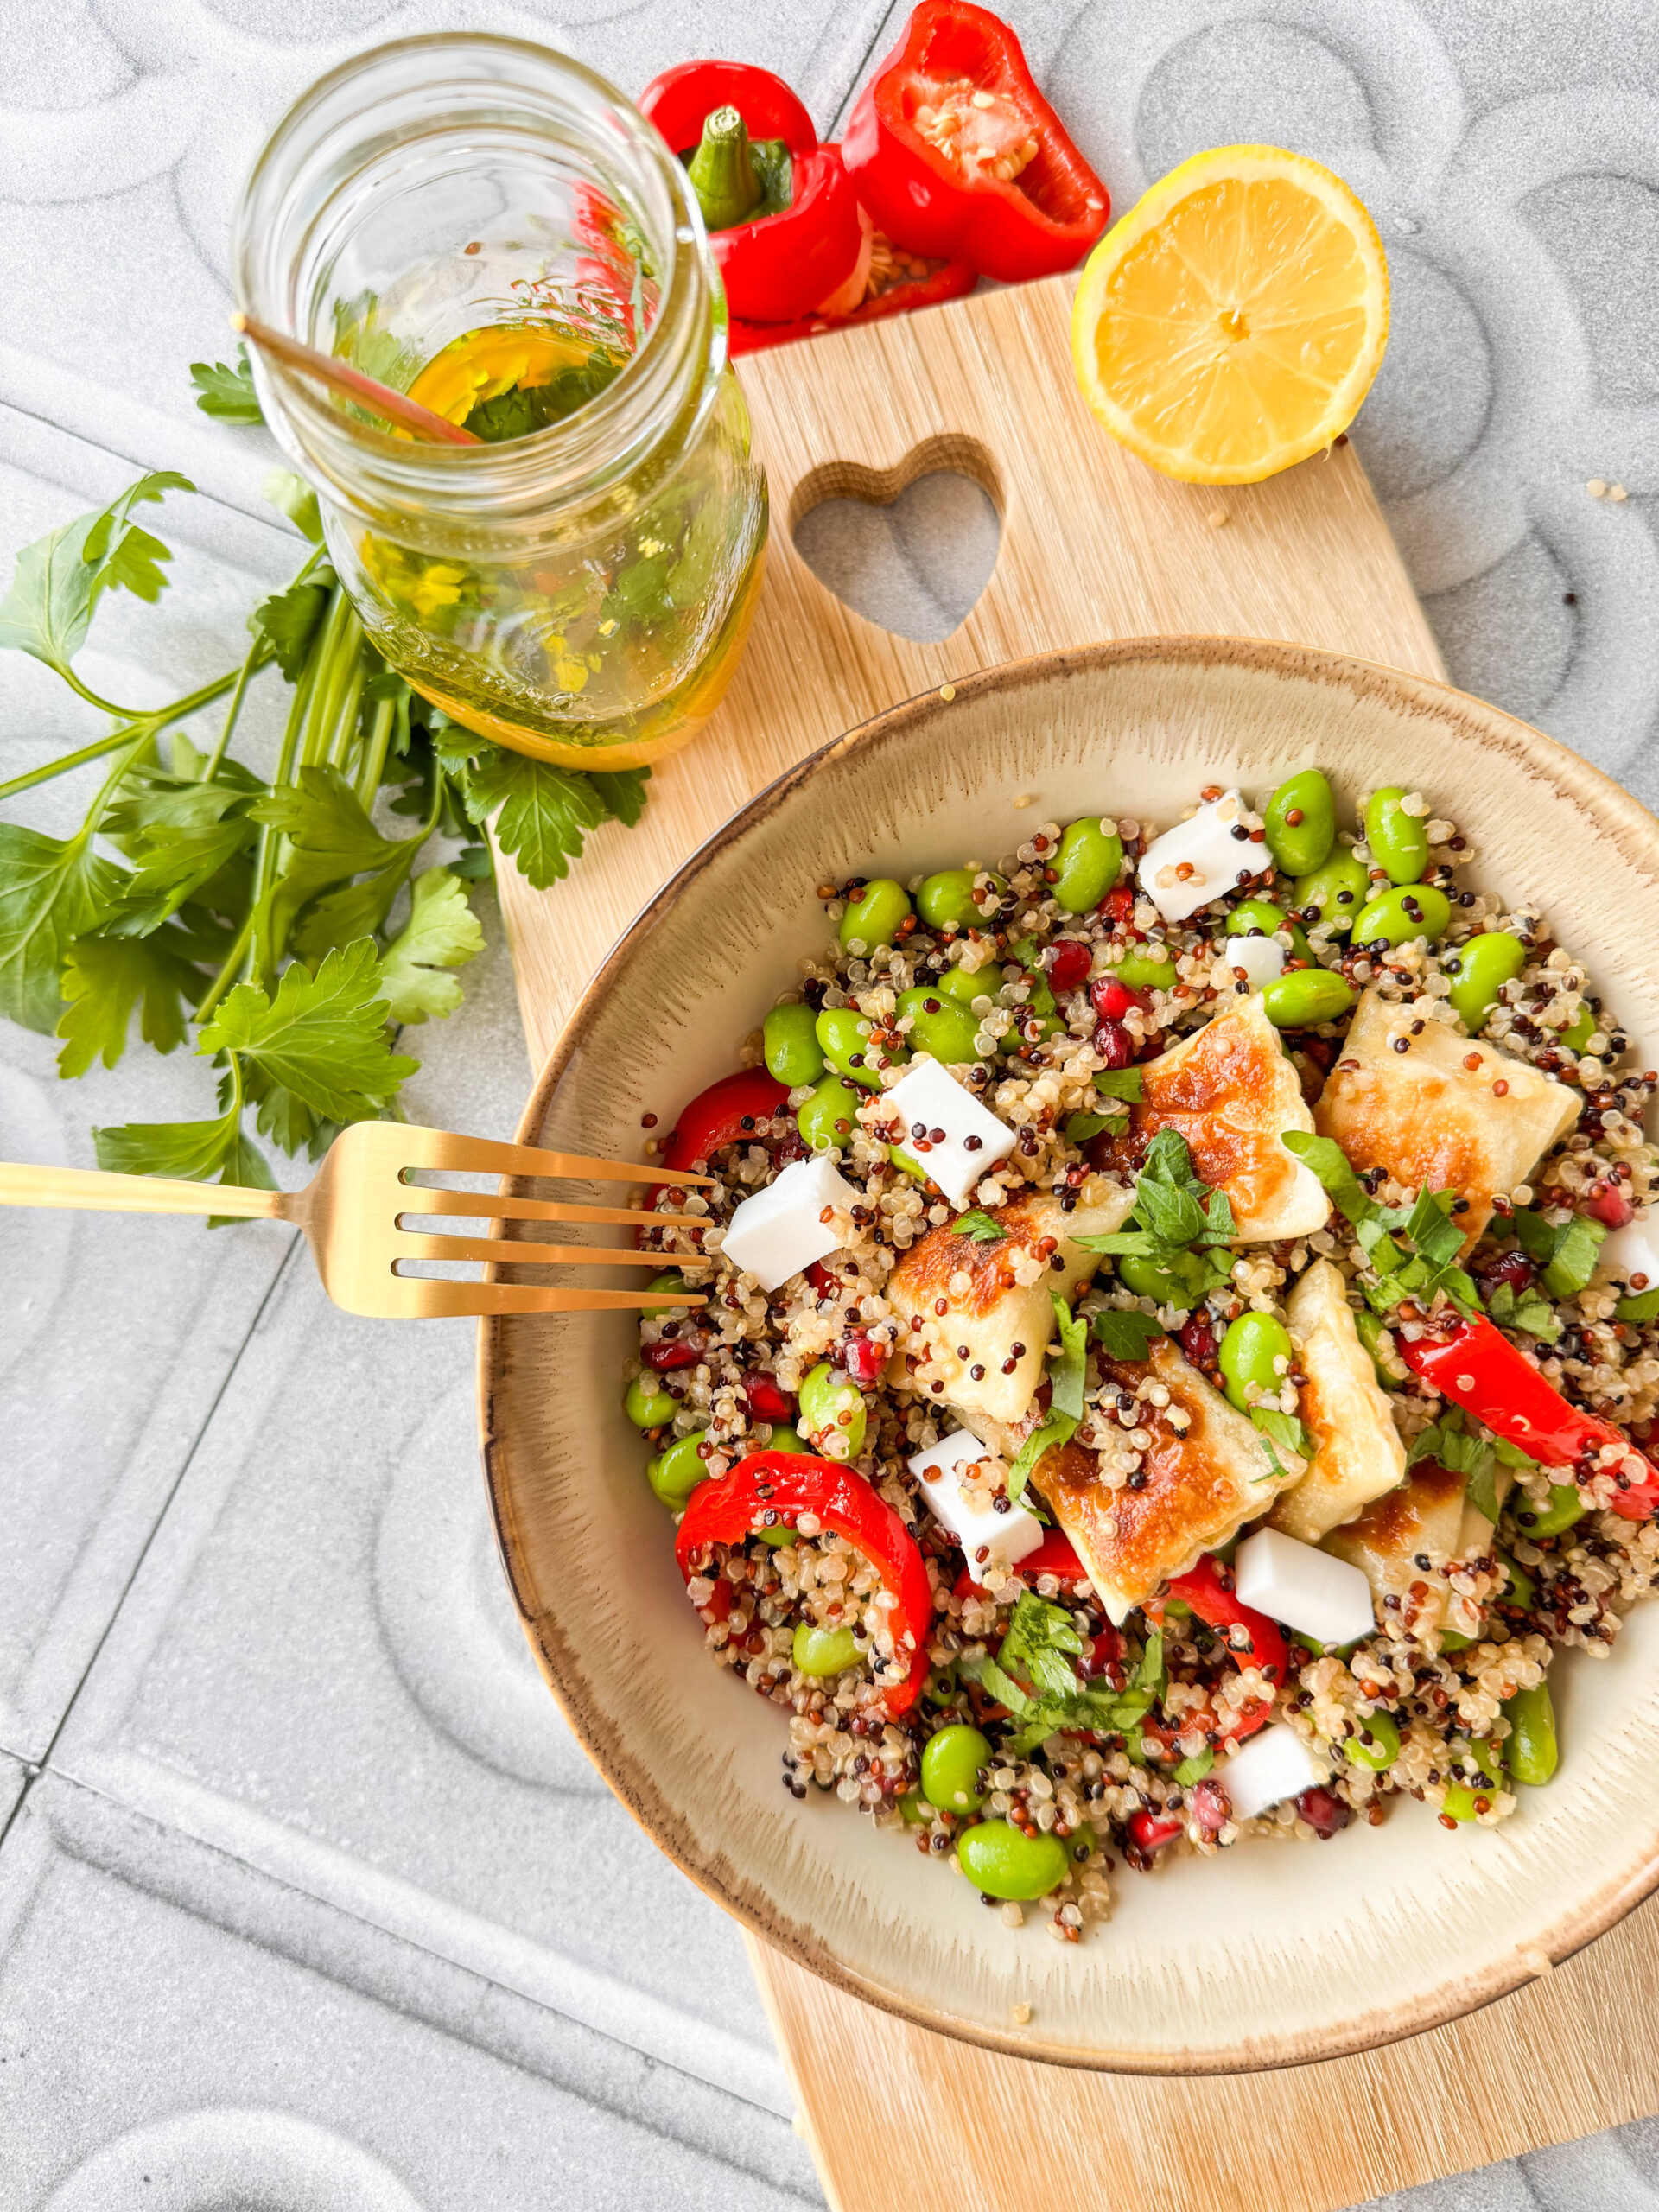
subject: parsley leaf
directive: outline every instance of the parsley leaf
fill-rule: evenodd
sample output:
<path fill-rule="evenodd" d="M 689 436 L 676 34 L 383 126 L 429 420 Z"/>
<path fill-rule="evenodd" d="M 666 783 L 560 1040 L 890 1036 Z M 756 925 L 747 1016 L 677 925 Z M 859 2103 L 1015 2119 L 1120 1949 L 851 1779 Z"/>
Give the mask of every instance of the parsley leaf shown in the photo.
<path fill-rule="evenodd" d="M 1201 1779 L 1211 1770 L 1214 1764 L 1214 1751 L 1211 1745 L 1205 1745 L 1198 1754 L 1183 1759 L 1174 1770 L 1173 1779 L 1183 1787 L 1190 1786 Z"/>
<path fill-rule="evenodd" d="M 1033 1469 L 1050 1449 L 1068 1443 L 1079 1422 L 1071 1415 L 1052 1414 L 1027 1438 L 1009 1471 L 1006 1492 L 1012 1503 L 1019 1503 Z"/>
<path fill-rule="evenodd" d="M 1152 1342 L 1166 1332 L 1154 1318 L 1138 1310 L 1107 1308 L 1095 1314 L 1092 1325 L 1094 1336 L 1112 1360 L 1134 1363 L 1146 1361 Z"/>
<path fill-rule="evenodd" d="M 1276 1445 L 1306 1461 L 1313 1459 L 1314 1446 L 1301 1421 L 1274 1408 L 1251 1407 L 1249 1417 L 1259 1433 L 1274 1475 L 1283 1477 L 1289 1472 L 1273 1447 Z"/>
<path fill-rule="evenodd" d="M 334 580 L 332 570 L 314 570 L 310 576 L 261 601 L 249 617 L 248 628 L 256 639 L 265 644 L 286 680 L 292 684 L 299 680 L 314 637 L 326 611 Z"/>
<path fill-rule="evenodd" d="M 997 1664 L 1006 1673 L 1016 1668 L 1027 1675 L 1036 1688 L 1052 1695 L 1069 1697 L 1076 1693 L 1079 1682 L 1071 1661 L 1082 1654 L 1082 1639 L 1068 1611 L 1029 1591 L 1022 1594 L 1016 1604 L 997 1656 Z"/>
<path fill-rule="evenodd" d="M 450 971 L 464 964 L 486 949 L 483 931 L 469 906 L 461 881 L 447 868 L 440 867 L 425 871 L 412 885 L 410 912 L 404 929 L 382 955 L 380 980 L 395 1024 L 419 1024 L 431 1016 L 447 1017 L 461 1003 L 461 988 Z"/>
<path fill-rule="evenodd" d="M 950 1225 L 954 1233 L 962 1234 L 981 1242 L 1003 1241 L 1009 1232 L 982 1210 L 971 1209 L 956 1218 Z"/>
<path fill-rule="evenodd" d="M 262 496 L 285 515 L 308 542 L 320 546 L 324 541 L 317 493 L 304 479 L 290 471 L 279 468 L 268 472 L 262 483 Z"/>
<path fill-rule="evenodd" d="M 1465 1231 L 1449 1217 L 1455 1194 L 1451 1192 L 1432 1192 L 1426 1187 L 1421 1191 L 1404 1225 L 1404 1232 L 1420 1254 L 1433 1268 L 1444 1268 L 1455 1260 L 1465 1241 Z"/>
<path fill-rule="evenodd" d="M 251 819 L 284 833 L 289 843 L 272 901 L 272 927 L 282 942 L 299 912 L 322 892 L 366 872 L 373 882 L 322 902 L 296 938 L 296 949 L 308 959 L 351 943 L 383 921 L 423 839 L 388 840 L 375 829 L 353 788 L 337 767 L 302 767 L 296 785 L 284 786 L 268 794 L 251 809 Z"/>
<path fill-rule="evenodd" d="M 190 365 L 190 378 L 197 388 L 196 405 L 203 413 L 215 419 L 235 423 L 255 423 L 262 420 L 245 345 L 238 345 L 237 365 L 194 363 Z"/>
<path fill-rule="evenodd" d="M 55 1029 L 62 1007 L 60 977 L 73 940 L 93 929 L 112 906 L 123 880 L 114 865 L 94 853 L 89 835 L 62 841 L 16 824 L 0 823 L 0 1014 L 46 1034 Z"/>
<path fill-rule="evenodd" d="M 0 646 L 23 651 L 67 677 L 73 658 L 84 642 L 98 601 L 106 589 L 125 588 L 144 601 L 154 601 L 167 582 L 160 564 L 172 558 L 167 546 L 131 520 L 131 509 L 143 503 L 160 501 L 168 489 L 194 490 L 185 477 L 170 471 L 146 474 L 103 510 L 79 518 L 39 539 L 18 554 L 11 589 L 0 607 Z"/>
<path fill-rule="evenodd" d="M 93 1130 L 98 1165 L 106 1172 L 155 1175 L 269 1189 L 276 1187 L 264 1157 L 243 1134 L 240 1096 L 227 1113 L 217 1120 L 155 1124 L 129 1124 Z M 223 1225 L 223 1217 L 214 1217 L 208 1225 Z"/>
<path fill-rule="evenodd" d="M 1138 1065 L 1127 1068 L 1096 1071 L 1092 1079 L 1094 1086 L 1101 1096 L 1130 1103 L 1140 1103 L 1143 1097 L 1143 1071 Z"/>
<path fill-rule="evenodd" d="M 465 773 L 466 804 L 470 818 L 480 823 L 493 814 L 496 842 L 512 855 L 533 887 L 546 888 L 567 874 L 570 860 L 581 857 L 585 836 L 611 818 L 636 823 L 643 805 L 642 772 L 594 775 L 565 769 L 492 747 L 480 750 L 475 741 Z"/>
<path fill-rule="evenodd" d="M 1375 1210 L 1375 1204 L 1336 1141 L 1295 1129 L 1282 1134 L 1281 1141 L 1288 1150 L 1316 1175 L 1337 1208 L 1356 1227 L 1369 1218 Z"/>
<path fill-rule="evenodd" d="M 1462 1411 L 1452 1408 L 1441 1420 L 1420 1433 L 1408 1452 L 1408 1468 L 1428 1458 L 1452 1473 L 1464 1475 L 1466 1478 L 1465 1498 L 1491 1522 L 1496 1522 L 1499 1511 L 1496 1489 L 1497 1452 L 1495 1440 L 1467 1427 Z"/>
<path fill-rule="evenodd" d="M 1079 1111 L 1070 1115 L 1065 1125 L 1065 1138 L 1068 1144 L 1079 1147 L 1103 1131 L 1117 1135 L 1128 1126 L 1128 1117 L 1127 1112 L 1106 1113 Z"/>
<path fill-rule="evenodd" d="M 1135 1728 L 1165 1687 L 1161 1633 L 1151 1634 L 1134 1675 L 1121 1693 L 1103 1683 L 1080 1681 L 1071 1662 L 1081 1653 L 1081 1641 L 1067 1611 L 1028 1592 L 1020 1599 L 995 1660 L 988 1654 L 961 1661 L 961 1671 L 1009 1710 L 1016 1726 L 1010 1743 L 1017 1754 L 1027 1754 L 1062 1729 L 1077 1729 L 1109 1737 Z M 1014 1668 L 1027 1675 L 1036 1694 L 1026 1691 L 1009 1671 Z"/>
<path fill-rule="evenodd" d="M 611 817 L 630 828 L 638 824 L 648 799 L 645 787 L 652 773 L 648 766 L 624 770 L 588 772 L 588 779 Z"/>
<path fill-rule="evenodd" d="M 377 1115 L 419 1064 L 391 1052 L 386 1033 L 388 1007 L 380 988 L 379 965 L 372 942 L 364 939 L 327 955 L 314 976 L 297 962 L 283 973 L 273 999 L 253 984 L 241 983 L 230 992 L 200 1033 L 197 1050 L 206 1054 L 228 1051 L 239 1055 L 270 1084 L 280 1085 L 318 1116 L 341 1122 Z"/>
<path fill-rule="evenodd" d="M 1579 1214 L 1560 1230 L 1543 1278 L 1544 1288 L 1554 1298 L 1560 1300 L 1574 1295 L 1587 1285 L 1595 1271 L 1600 1247 L 1608 1231 L 1602 1224 Z"/>
<path fill-rule="evenodd" d="M 1050 1363 L 1052 1413 L 1070 1417 L 1075 1424 L 1082 1420 L 1084 1409 L 1084 1395 L 1088 1328 L 1083 1317 L 1073 1313 L 1059 1293 L 1050 1293 L 1062 1351 L 1059 1357 Z"/>
<path fill-rule="evenodd" d="M 1561 1325 L 1549 1302 L 1535 1286 L 1529 1285 L 1518 1294 L 1510 1283 L 1499 1283 L 1486 1300 L 1491 1319 L 1500 1325 L 1531 1335 L 1541 1342 L 1556 1343 L 1561 1333 Z"/>
<path fill-rule="evenodd" d="M 85 935 L 70 946 L 62 973 L 62 992 L 67 1003 L 56 1032 L 65 1041 L 58 1059 L 59 1074 L 66 1078 L 83 1075 L 100 1056 L 105 1067 L 114 1068 L 124 1051 L 131 1013 L 142 1001 L 141 1033 L 145 1041 L 164 1054 L 172 1051 L 186 1039 L 185 999 L 194 1001 L 205 988 L 200 971 L 176 950 L 167 935 L 132 939 Z"/>

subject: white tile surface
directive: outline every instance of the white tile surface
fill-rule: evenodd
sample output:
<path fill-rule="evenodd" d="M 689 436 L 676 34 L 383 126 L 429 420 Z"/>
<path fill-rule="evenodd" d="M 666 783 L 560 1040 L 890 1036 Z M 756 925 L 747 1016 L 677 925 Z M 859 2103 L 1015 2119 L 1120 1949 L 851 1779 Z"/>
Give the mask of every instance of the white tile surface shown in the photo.
<path fill-rule="evenodd" d="M 0 1212 L 0 2212 L 174 2212 L 243 2201 L 365 2212 L 658 2202 L 766 2208 L 815 2193 L 734 1930 L 639 1839 L 579 1758 L 518 1642 L 486 1539 L 472 1443 L 467 1331 L 436 1325 L 406 1341 L 327 1308 L 302 1267 L 282 1276 L 283 1232 Z M 1458 681 L 1539 721 L 1653 801 L 1659 794 L 1659 588 L 1653 403 L 1659 383 L 1659 15 L 1638 0 L 1584 0 L 1573 10 L 1485 0 L 1006 0 L 1036 68 L 1122 206 L 1198 145 L 1268 137 L 1330 160 L 1374 206 L 1392 258 L 1395 329 L 1387 364 L 1355 433 Z M 226 221 L 246 159 L 283 105 L 340 54 L 403 32 L 473 22 L 560 42 L 633 89 L 665 62 L 712 48 L 782 67 L 826 124 L 906 9 L 605 0 L 486 9 L 469 0 L 71 0 L 17 12 L 0 48 L 0 556 L 154 466 L 178 466 L 210 495 L 168 507 L 179 588 L 161 611 L 110 601 L 85 665 L 116 696 L 224 665 L 250 600 L 296 564 L 296 541 L 259 505 L 264 438 L 209 426 L 192 409 L 187 363 L 225 351 Z M 914 635 L 945 635 L 982 587 L 995 537 L 982 497 L 924 480 L 891 517 L 824 511 L 810 521 L 814 561 L 854 604 Z M 202 1110 L 205 1070 L 181 1054 L 59 1087 L 49 1040 L 0 1029 L 0 1155 L 90 1160 L 89 1124 Z M 1659 2122 L 1378 2202 L 1401 2212 L 1635 2212 L 1659 2207 Z M 463 1014 L 420 1033 L 416 1116 L 502 1135 L 516 1122 L 526 1069 L 497 928 L 466 974 Z M 0 780 L 99 728 L 32 663 L 0 661 Z M 644 1926 L 614 1927 L 609 1891 L 563 1880 L 595 1860 L 625 1874 Z M 5 811 L 57 829 L 86 798 L 65 785 Z M 1623 507 L 1588 499 L 1591 475 L 1628 485 Z M 17 1811 L 26 1770 L 8 1751 L 48 1763 Z"/>

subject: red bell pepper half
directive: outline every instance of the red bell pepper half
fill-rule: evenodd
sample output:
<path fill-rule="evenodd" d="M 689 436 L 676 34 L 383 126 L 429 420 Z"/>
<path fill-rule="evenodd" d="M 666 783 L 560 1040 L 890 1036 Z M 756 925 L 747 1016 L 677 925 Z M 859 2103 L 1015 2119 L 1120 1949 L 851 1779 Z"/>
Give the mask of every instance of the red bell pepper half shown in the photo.
<path fill-rule="evenodd" d="M 869 294 L 853 311 L 842 313 L 819 312 L 787 323 L 760 323 L 734 320 L 730 327 L 729 350 L 734 357 L 833 331 L 852 327 L 939 304 L 970 293 L 978 283 L 978 273 L 964 262 L 943 262 L 931 265 L 927 275 L 903 277 L 888 288 Z"/>
<path fill-rule="evenodd" d="M 789 322 L 807 315 L 845 283 L 862 252 L 865 233 L 858 201 L 836 149 L 819 146 L 810 118 L 795 94 L 773 73 L 747 65 L 721 61 L 692 61 L 663 73 L 647 86 L 638 105 L 678 156 L 690 156 L 705 138 L 705 124 L 721 111 L 734 110 L 750 142 L 780 142 L 791 160 L 788 204 L 720 227 L 710 222 L 709 244 L 722 276 L 731 316 L 745 321 Z"/>
<path fill-rule="evenodd" d="M 910 1649 L 906 1677 L 883 1693 L 890 1718 L 897 1720 L 915 1704 L 928 1671 L 927 1643 L 932 1616 L 932 1592 L 922 1553 L 899 1515 L 854 1470 L 814 1456 L 768 1452 L 749 1455 L 721 1478 L 702 1482 L 692 1492 L 677 1536 L 677 1560 L 687 1581 L 699 1570 L 697 1561 L 714 1543 L 739 1544 L 760 1526 L 793 1525 L 802 1512 L 815 1516 L 823 1528 L 842 1536 L 870 1561 L 895 1602 L 887 1616 L 898 1649 Z M 770 1523 L 762 1518 L 769 1511 L 777 1517 Z"/>
<path fill-rule="evenodd" d="M 1616 1469 L 1613 1510 L 1631 1520 L 1646 1520 L 1659 1511 L 1659 1472 L 1618 1427 L 1570 1404 L 1488 1319 L 1454 1313 L 1435 1317 L 1433 1333 L 1411 1341 L 1397 1331 L 1397 1347 L 1408 1366 L 1441 1395 L 1462 1408 L 1493 1433 L 1543 1465 L 1588 1472 L 1604 1447 L 1614 1444 L 1643 1471 L 1635 1477 Z"/>
<path fill-rule="evenodd" d="M 1074 267 L 1104 230 L 1109 213 L 1109 195 L 1033 82 L 1017 37 L 995 15 L 965 0 L 920 0 L 903 37 L 857 99 L 843 139 L 843 157 L 860 198 L 881 232 L 912 253 L 969 264 L 984 275 L 1010 282 L 1040 276 Z"/>

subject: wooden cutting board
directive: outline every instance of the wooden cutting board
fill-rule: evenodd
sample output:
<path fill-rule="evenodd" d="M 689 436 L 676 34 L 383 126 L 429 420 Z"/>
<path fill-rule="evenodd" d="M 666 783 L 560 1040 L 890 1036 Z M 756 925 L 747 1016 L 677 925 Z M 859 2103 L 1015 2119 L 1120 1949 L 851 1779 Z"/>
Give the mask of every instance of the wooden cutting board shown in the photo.
<path fill-rule="evenodd" d="M 695 746 L 657 770 L 641 825 L 601 831 L 567 882 L 537 894 L 505 863 L 500 889 L 533 1065 L 539 1067 L 587 980 L 642 905 L 736 808 L 807 753 L 896 702 L 982 667 L 1056 647 L 1160 632 L 1219 632 L 1300 640 L 1444 677 L 1437 649 L 1351 445 L 1258 486 L 1218 490 L 1166 480 L 1121 450 L 1093 423 L 1077 394 L 1068 355 L 1070 285 L 1059 278 L 753 357 L 740 370 L 771 486 L 772 531 L 764 593 L 747 652 L 724 704 Z M 1478 2015 L 1376 2052 L 1278 2073 L 1178 2079 L 1103 2075 L 1008 2059 L 912 2026 L 837 1992 L 753 1940 L 750 1952 L 832 2207 L 847 2212 L 1024 2212 L 1034 2197 L 1078 2212 L 1200 2212 L 1270 2201 L 1280 2212 L 1323 2212 L 1659 2110 L 1659 2044 L 1649 2029 L 1659 1960 L 1659 1899 L 1569 1962 Z M 793 548 L 793 526 L 827 496 L 891 501 L 921 474 L 954 468 L 981 483 L 998 508 L 1002 535 L 995 571 L 968 620 L 943 644 L 918 645 L 862 620 L 820 584 Z"/>

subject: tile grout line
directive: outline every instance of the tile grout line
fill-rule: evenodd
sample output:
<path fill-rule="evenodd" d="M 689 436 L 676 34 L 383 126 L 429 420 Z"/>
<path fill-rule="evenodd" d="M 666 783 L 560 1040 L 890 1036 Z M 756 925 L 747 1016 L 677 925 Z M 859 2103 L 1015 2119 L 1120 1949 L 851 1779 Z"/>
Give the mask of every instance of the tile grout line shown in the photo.
<path fill-rule="evenodd" d="M 846 112 L 861 74 L 894 16 L 896 7 L 890 0 L 890 4 L 883 10 L 878 24 L 867 42 L 861 54 L 850 73 L 846 88 L 833 114 L 831 126 L 832 135 L 838 134 L 844 129 Z"/>
<path fill-rule="evenodd" d="M 0 1851 L 23 1809 L 36 1781 L 49 1768 L 53 1755 L 129 1597 L 251 1342 L 291 1262 L 301 1239 L 296 1236 L 276 1268 L 192 1438 L 142 1546 L 124 1580 L 118 1597 L 38 1760 L 23 1760 L 24 1783 L 17 1800 L 0 1829 Z"/>

